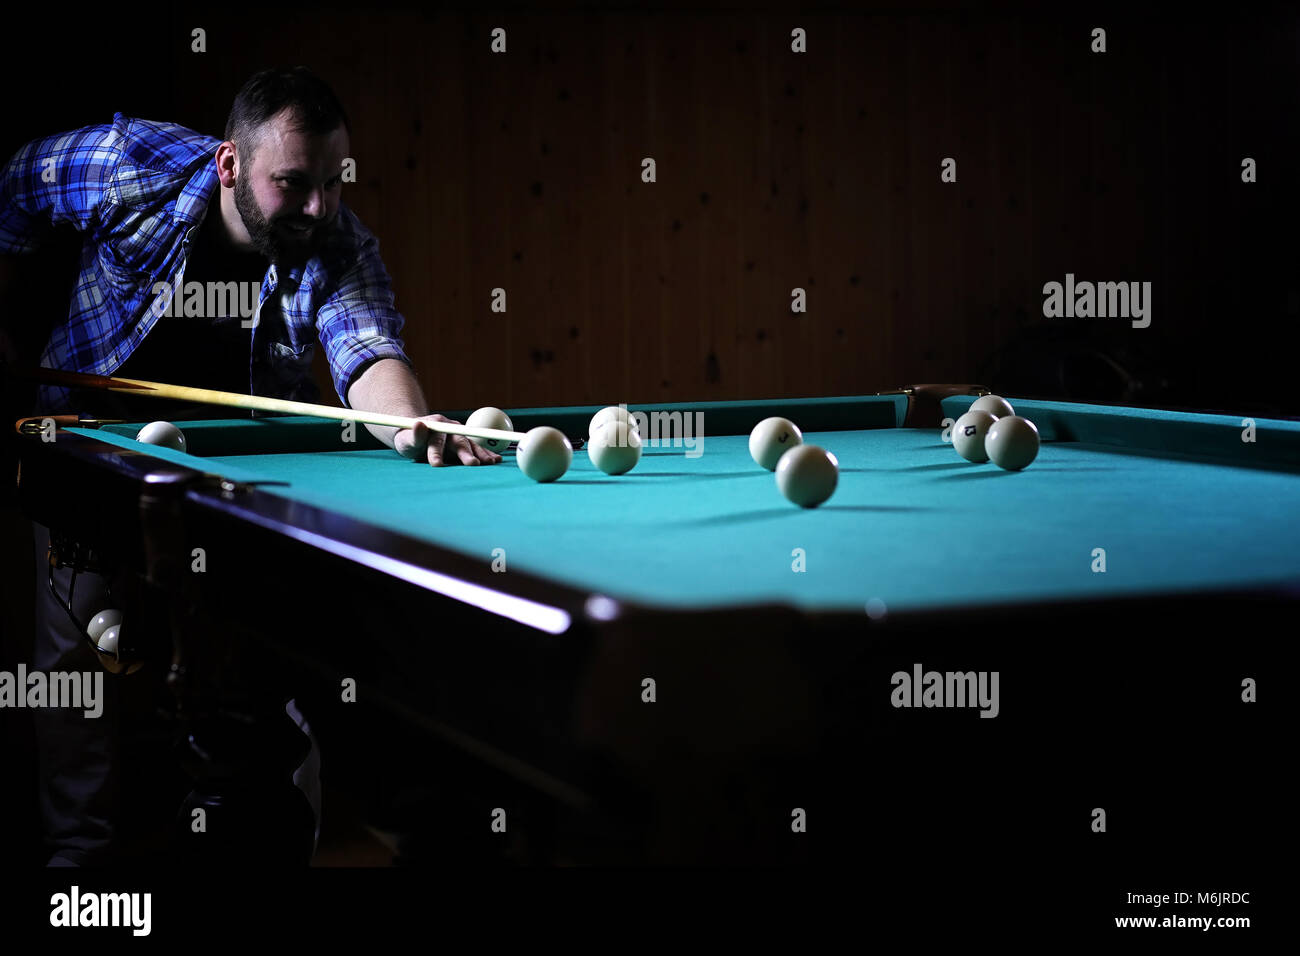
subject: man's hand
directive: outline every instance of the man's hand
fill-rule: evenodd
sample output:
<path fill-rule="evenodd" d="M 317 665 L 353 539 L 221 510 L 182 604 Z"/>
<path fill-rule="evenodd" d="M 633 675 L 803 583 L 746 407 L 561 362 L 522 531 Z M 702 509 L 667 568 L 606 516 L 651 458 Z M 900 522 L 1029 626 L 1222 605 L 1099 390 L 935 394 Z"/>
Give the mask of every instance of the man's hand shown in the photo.
<path fill-rule="evenodd" d="M 440 466 L 444 464 L 462 464 L 466 465 L 495 464 L 502 461 L 502 456 L 480 446 L 464 435 L 449 435 L 428 428 L 422 423 L 429 421 L 456 424 L 461 424 L 440 414 L 432 414 L 418 419 L 415 428 L 399 430 L 394 436 L 394 449 L 405 457 L 420 461 L 426 461 L 432 466 Z"/>
<path fill-rule="evenodd" d="M 373 435 L 405 457 L 437 466 L 448 464 L 480 465 L 500 463 L 501 456 L 478 445 L 465 436 L 449 436 L 426 427 L 423 422 L 460 424 L 440 414 L 421 415 L 429 406 L 412 371 L 406 363 L 397 359 L 385 358 L 371 363 L 348 389 L 348 403 L 352 408 L 379 409 L 388 413 L 416 418 L 417 424 L 414 429 L 396 430 L 390 427 L 366 425 Z"/>

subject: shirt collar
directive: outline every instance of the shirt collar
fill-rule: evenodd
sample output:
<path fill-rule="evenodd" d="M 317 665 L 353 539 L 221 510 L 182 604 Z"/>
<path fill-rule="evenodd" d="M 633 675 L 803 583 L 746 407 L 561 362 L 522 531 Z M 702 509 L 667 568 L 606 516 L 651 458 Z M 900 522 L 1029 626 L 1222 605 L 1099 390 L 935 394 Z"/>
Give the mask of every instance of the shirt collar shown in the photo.
<path fill-rule="evenodd" d="M 175 204 L 173 216 L 175 222 L 188 225 L 201 223 L 210 202 L 217 198 L 217 191 L 220 187 L 216 168 L 215 151 L 210 155 L 206 156 L 188 182 L 183 186 Z"/>

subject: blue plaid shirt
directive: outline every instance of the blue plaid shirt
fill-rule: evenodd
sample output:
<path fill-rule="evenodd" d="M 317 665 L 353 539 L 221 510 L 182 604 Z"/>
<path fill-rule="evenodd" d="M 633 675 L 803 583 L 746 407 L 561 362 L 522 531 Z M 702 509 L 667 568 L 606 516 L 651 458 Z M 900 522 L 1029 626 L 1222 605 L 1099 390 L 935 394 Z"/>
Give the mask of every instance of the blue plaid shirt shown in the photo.
<path fill-rule="evenodd" d="M 183 273 L 193 239 L 219 186 L 214 159 L 219 140 L 175 125 L 130 118 L 118 113 L 111 124 L 89 127 L 36 140 L 22 147 L 0 173 L 0 253 L 33 252 L 50 225 L 70 224 L 85 236 L 67 321 L 55 329 L 40 360 L 43 367 L 111 375 L 140 344 L 158 320 L 153 291 L 156 283 L 173 284 Z M 379 358 L 396 358 L 410 365 L 399 336 L 404 320 L 395 307 L 390 280 L 378 252 L 378 241 L 342 202 L 323 250 L 305 264 L 280 274 L 271 264 L 262 280 L 252 339 L 249 375 L 250 393 L 310 401 L 317 393 L 309 371 L 317 338 L 323 346 L 337 393 L 346 406 L 348 388 L 365 365 Z M 66 390 L 45 386 L 40 395 L 42 407 L 55 411 L 67 402 Z M 186 384 L 183 363 L 171 381 Z"/>

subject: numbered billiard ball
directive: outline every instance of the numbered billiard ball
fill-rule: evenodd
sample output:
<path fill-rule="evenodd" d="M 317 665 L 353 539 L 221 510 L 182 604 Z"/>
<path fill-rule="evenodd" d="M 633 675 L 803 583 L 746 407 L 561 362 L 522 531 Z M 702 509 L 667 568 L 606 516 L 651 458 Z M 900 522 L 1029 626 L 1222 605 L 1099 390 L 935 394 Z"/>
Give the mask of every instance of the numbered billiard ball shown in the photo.
<path fill-rule="evenodd" d="M 775 470 L 780 459 L 787 450 L 802 443 L 802 434 L 799 428 L 790 420 L 780 417 L 769 417 L 759 422 L 750 433 L 749 448 L 751 456 L 758 465 L 770 471 Z"/>
<path fill-rule="evenodd" d="M 998 420 L 994 415 L 984 410 L 971 410 L 962 415 L 953 426 L 952 443 L 956 451 L 966 460 L 977 463 L 987 462 L 989 457 L 986 451 L 986 436 L 989 430 Z"/>
<path fill-rule="evenodd" d="M 180 429 L 172 423 L 163 421 L 155 421 L 144 426 L 136 435 L 135 440 L 140 442 L 167 448 L 182 452 L 186 451 L 186 444 L 184 436 Z"/>
<path fill-rule="evenodd" d="M 494 429 L 508 431 L 514 431 L 512 422 L 508 415 L 499 408 L 489 406 L 477 409 L 466 420 L 465 425 L 469 427 Z M 486 438 L 473 440 L 483 447 L 497 453 L 501 453 L 508 449 L 510 439 L 503 439 Z"/>
<path fill-rule="evenodd" d="M 775 469 L 776 483 L 782 495 L 792 502 L 804 508 L 816 507 L 828 499 L 835 490 L 838 480 L 838 461 L 833 454 L 815 445 L 800 444 L 784 452 Z"/>
<path fill-rule="evenodd" d="M 589 458 L 600 471 L 610 475 L 621 475 L 631 470 L 639 462 L 642 452 L 642 443 L 638 431 L 626 422 L 610 419 L 593 432 L 587 447 Z"/>
<path fill-rule="evenodd" d="M 572 460 L 572 448 L 566 436 L 555 427 L 539 426 L 528 431 L 518 444 L 516 453 L 518 466 L 527 477 L 538 482 L 550 482 L 562 476 L 567 470 Z"/>
<path fill-rule="evenodd" d="M 1020 470 L 1029 465 L 1037 456 L 1040 444 L 1038 430 L 1032 422 L 1020 416 L 1010 416 L 998 419 L 988 431 L 984 443 L 987 454 L 993 463 L 1006 470 Z"/>
<path fill-rule="evenodd" d="M 967 411 L 980 410 L 987 411 L 996 418 L 1012 416 L 1015 412 L 1011 404 L 1000 396 L 989 394 L 976 399 Z"/>

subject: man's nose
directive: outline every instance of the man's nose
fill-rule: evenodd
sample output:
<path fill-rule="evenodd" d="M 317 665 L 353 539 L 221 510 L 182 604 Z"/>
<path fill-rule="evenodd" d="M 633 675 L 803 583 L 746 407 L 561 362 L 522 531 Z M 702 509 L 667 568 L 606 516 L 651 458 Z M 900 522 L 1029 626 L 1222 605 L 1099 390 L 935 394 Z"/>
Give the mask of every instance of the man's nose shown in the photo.
<path fill-rule="evenodd" d="M 310 191 L 302 207 L 302 213 L 314 219 L 319 219 L 323 217 L 325 210 L 325 205 L 324 192 L 323 188 L 317 188 Z"/>

